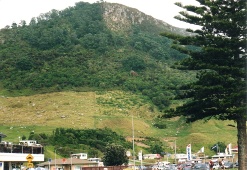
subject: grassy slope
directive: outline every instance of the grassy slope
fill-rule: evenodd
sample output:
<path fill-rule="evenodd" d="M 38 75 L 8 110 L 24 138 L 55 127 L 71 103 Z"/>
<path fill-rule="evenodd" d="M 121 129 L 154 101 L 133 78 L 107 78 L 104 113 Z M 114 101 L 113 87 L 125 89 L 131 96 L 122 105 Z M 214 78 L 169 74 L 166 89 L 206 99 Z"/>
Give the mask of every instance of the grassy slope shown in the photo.
<path fill-rule="evenodd" d="M 177 152 L 185 152 L 185 148 L 187 144 L 192 143 L 192 152 L 197 152 L 203 145 L 207 154 L 213 154 L 209 149 L 214 143 L 218 142 L 231 143 L 235 145 L 237 141 L 236 127 L 228 126 L 228 124 L 237 125 L 231 121 L 220 121 L 212 120 L 208 122 L 198 121 L 192 124 L 185 124 L 181 119 L 175 118 L 167 120 L 161 120 L 167 125 L 167 129 L 158 129 L 152 126 L 158 119 L 154 120 L 160 113 L 156 111 L 152 111 L 151 107 L 148 102 L 140 96 L 134 95 L 129 93 L 118 91 L 112 91 L 107 93 L 91 92 L 65 92 L 41 94 L 32 96 L 10 97 L 0 96 L 0 113 L 1 121 L 0 131 L 8 136 L 4 140 L 18 142 L 18 137 L 23 135 L 28 136 L 31 131 L 38 133 L 45 133 L 50 134 L 56 127 L 81 128 L 101 128 L 106 127 L 110 128 L 124 136 L 132 136 L 132 114 L 134 119 L 135 137 L 158 137 L 165 142 L 168 148 L 173 147 L 175 138 L 177 140 Z"/>

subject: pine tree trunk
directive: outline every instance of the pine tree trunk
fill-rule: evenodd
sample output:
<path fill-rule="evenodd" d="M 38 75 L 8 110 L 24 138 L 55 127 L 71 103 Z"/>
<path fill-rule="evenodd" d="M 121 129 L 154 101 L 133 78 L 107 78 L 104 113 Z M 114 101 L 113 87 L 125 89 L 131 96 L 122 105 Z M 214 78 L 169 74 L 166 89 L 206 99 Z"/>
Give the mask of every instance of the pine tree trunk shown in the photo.
<path fill-rule="evenodd" d="M 237 120 L 238 137 L 238 161 L 239 165 L 238 169 L 241 170 L 247 170 L 247 146 L 246 129 L 246 118 L 243 114 L 243 117 L 239 117 Z"/>

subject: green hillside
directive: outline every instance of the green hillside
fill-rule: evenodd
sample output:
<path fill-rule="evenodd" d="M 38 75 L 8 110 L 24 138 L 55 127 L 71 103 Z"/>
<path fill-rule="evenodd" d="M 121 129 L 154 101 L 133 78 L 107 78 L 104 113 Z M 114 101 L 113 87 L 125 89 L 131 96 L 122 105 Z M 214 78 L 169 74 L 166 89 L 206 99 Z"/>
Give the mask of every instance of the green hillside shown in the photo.
<path fill-rule="evenodd" d="M 111 20 L 111 15 L 108 15 L 105 3 L 98 3 L 92 4 L 80 2 L 74 6 L 60 11 L 53 10 L 38 17 L 32 19 L 28 26 L 25 22 L 20 25 L 13 23 L 11 27 L 7 27 L 0 31 L 0 38 L 3 42 L 0 46 L 0 57 L 1 61 L 0 66 L 1 70 L 0 75 L 1 84 L 3 88 L 2 93 L 8 95 L 26 95 L 39 93 L 78 89 L 82 91 L 119 89 L 136 93 L 140 93 L 146 96 L 157 106 L 162 110 L 170 105 L 170 100 L 179 92 L 177 87 L 183 83 L 189 82 L 195 80 L 195 72 L 190 72 L 180 71 L 176 69 L 172 69 L 172 64 L 186 56 L 171 48 L 171 40 L 165 37 L 159 35 L 160 32 L 171 28 L 158 21 L 130 8 L 120 5 L 109 4 L 114 9 L 122 8 L 126 13 L 126 17 L 122 17 L 118 18 L 117 14 L 113 13 L 116 17 Z M 118 23 L 118 19 L 122 21 L 123 29 L 114 29 Z M 135 22 L 135 20 L 144 20 L 141 22 Z"/>
<path fill-rule="evenodd" d="M 164 119 L 160 119 L 158 115 L 162 114 L 156 110 L 152 110 L 152 106 L 141 96 L 120 91 L 109 91 L 107 92 L 60 92 L 34 95 L 30 96 L 10 97 L 1 97 L 0 101 L 1 105 L 0 115 L 2 120 L 0 131 L 8 136 L 3 140 L 18 142 L 18 138 L 24 136 L 28 137 L 31 131 L 37 134 L 43 133 L 51 135 L 53 131 L 57 128 L 88 129 L 99 129 L 108 128 L 123 136 L 131 142 L 132 132 L 132 115 L 133 117 L 135 138 L 138 146 L 145 151 L 147 147 L 143 147 L 144 141 L 140 140 L 151 138 L 159 143 L 166 152 L 174 152 L 174 141 L 176 140 L 178 152 L 185 152 L 185 148 L 188 143 L 192 144 L 192 151 L 197 152 L 203 145 L 205 148 L 205 152 L 210 155 L 214 154 L 210 149 L 215 143 L 219 142 L 236 144 L 237 139 L 235 123 L 231 121 L 222 121 L 212 120 L 208 122 L 198 121 L 188 125 L 182 118 Z M 150 146 L 151 143 L 147 143 L 145 146 Z"/>

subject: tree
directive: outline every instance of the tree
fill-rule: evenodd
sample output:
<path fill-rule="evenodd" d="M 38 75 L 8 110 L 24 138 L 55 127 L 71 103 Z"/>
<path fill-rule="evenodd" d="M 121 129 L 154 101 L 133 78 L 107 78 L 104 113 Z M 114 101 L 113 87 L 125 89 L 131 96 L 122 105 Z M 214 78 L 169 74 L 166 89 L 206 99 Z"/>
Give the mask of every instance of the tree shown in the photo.
<path fill-rule="evenodd" d="M 114 143 L 112 144 L 108 144 L 105 149 L 105 152 L 102 154 L 104 154 L 103 159 L 102 159 L 105 166 L 116 166 L 124 164 L 128 164 L 128 157 L 127 157 L 125 149 L 120 145 L 114 144 Z"/>
<path fill-rule="evenodd" d="M 223 151 L 223 153 L 226 147 L 226 145 L 222 142 L 216 142 L 218 143 L 214 144 L 215 145 L 211 147 L 211 150 L 215 151 L 216 154 Z"/>
<path fill-rule="evenodd" d="M 188 29 L 194 35 L 185 37 L 163 33 L 161 34 L 175 40 L 173 47 L 184 53 L 188 54 L 190 57 L 182 61 L 180 65 L 187 69 L 194 70 L 198 70 L 197 81 L 183 86 L 184 93 L 180 98 L 189 99 L 186 103 L 174 110 L 170 110 L 164 117 L 168 117 L 180 115 L 184 115 L 188 121 L 195 121 L 201 119 L 206 119 L 215 118 L 221 120 L 233 120 L 237 122 L 238 152 L 239 169 L 244 170 L 247 162 L 246 131 L 246 58 L 246 1 L 244 0 L 196 0 L 201 4 L 197 6 L 189 5 L 185 6 L 180 3 L 174 3 L 178 6 L 192 13 L 188 13 L 184 11 L 180 12 L 180 16 L 174 17 L 181 21 L 201 26 L 201 29 L 194 30 Z M 189 50 L 186 45 L 193 45 L 201 48 L 199 50 Z"/>
<path fill-rule="evenodd" d="M 164 153 L 164 151 L 160 144 L 153 144 L 155 145 L 151 145 L 150 150 L 153 154 L 161 154 L 163 151 Z"/>
<path fill-rule="evenodd" d="M 130 56 L 127 58 L 122 60 L 122 64 L 124 68 L 125 69 L 129 71 L 132 70 L 137 71 L 141 71 L 145 70 L 146 66 L 145 62 L 142 57 L 134 55 L 135 56 Z"/>

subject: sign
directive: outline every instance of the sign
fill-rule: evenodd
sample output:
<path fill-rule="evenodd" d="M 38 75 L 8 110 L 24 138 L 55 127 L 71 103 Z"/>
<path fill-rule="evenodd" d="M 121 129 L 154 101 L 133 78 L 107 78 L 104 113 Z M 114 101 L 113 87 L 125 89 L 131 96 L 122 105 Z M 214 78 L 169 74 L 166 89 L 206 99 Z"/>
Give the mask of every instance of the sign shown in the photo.
<path fill-rule="evenodd" d="M 27 166 L 29 168 L 33 168 L 33 163 L 28 163 Z"/>
<path fill-rule="evenodd" d="M 47 160 L 50 162 L 53 160 L 50 158 Z"/>
<path fill-rule="evenodd" d="M 127 151 L 126 154 L 129 158 L 131 156 L 131 152 L 129 151 Z"/>
<path fill-rule="evenodd" d="M 191 144 L 190 144 L 186 147 L 187 155 L 187 160 L 190 161 L 191 159 Z"/>
<path fill-rule="evenodd" d="M 34 158 L 30 153 L 28 156 L 27 154 L 26 160 L 30 163 L 33 159 Z"/>

